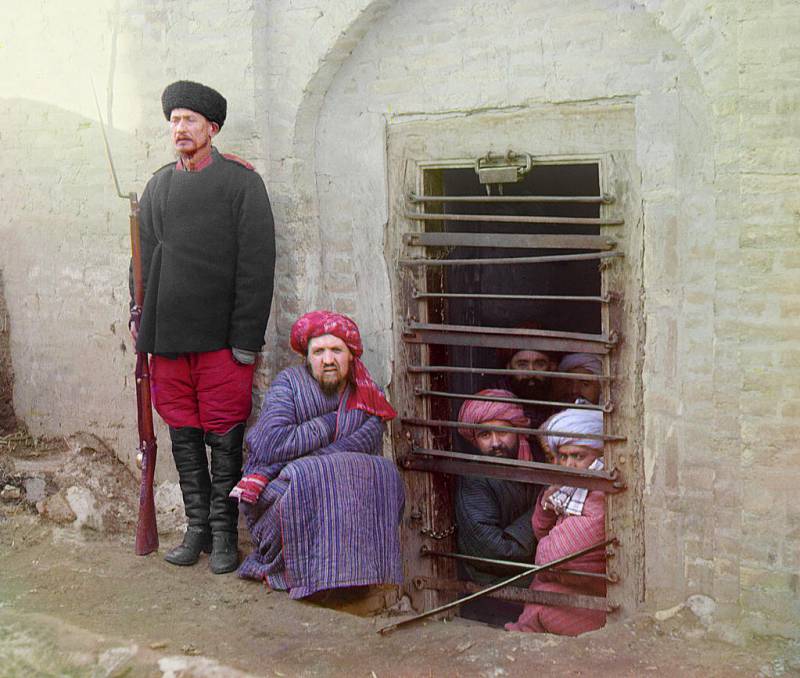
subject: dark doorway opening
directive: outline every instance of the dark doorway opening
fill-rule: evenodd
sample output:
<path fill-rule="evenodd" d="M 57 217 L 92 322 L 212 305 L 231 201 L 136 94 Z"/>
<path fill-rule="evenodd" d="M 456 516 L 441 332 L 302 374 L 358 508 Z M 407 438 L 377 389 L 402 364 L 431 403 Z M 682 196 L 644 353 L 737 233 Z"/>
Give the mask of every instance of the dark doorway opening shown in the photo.
<path fill-rule="evenodd" d="M 469 298 L 469 295 L 530 295 L 597 297 L 601 292 L 601 274 L 597 260 L 530 264 L 491 264 L 432 267 L 427 272 L 428 292 L 468 295 L 464 298 L 433 298 L 428 303 L 429 322 L 453 325 L 511 328 L 534 325 L 540 329 L 597 334 L 601 332 L 601 306 L 594 301 L 534 300 L 493 298 Z M 502 185 L 503 196 L 596 196 L 600 194 L 599 165 L 592 163 L 535 165 L 520 183 Z M 600 218 L 600 204 L 567 202 L 518 202 L 498 203 L 476 202 L 446 202 L 441 205 L 444 214 Z M 447 233 L 538 234 L 600 235 L 600 227 L 596 225 L 567 224 L 515 223 L 483 221 L 440 221 L 427 224 Z M 432 345 L 430 349 L 430 364 L 477 368 L 503 368 L 507 355 L 502 350 L 473 346 Z M 460 168 L 428 171 L 426 193 L 448 196 L 478 196 L 487 194 L 473 169 Z M 452 259 L 485 259 L 586 253 L 590 250 L 456 246 L 433 251 L 430 256 Z M 432 389 L 454 393 L 473 393 L 496 385 L 496 378 L 470 373 L 441 373 L 430 376 Z M 431 410 L 434 419 L 456 419 L 461 402 L 455 399 L 432 399 Z M 436 442 L 444 449 L 463 449 L 463 443 L 453 430 L 435 432 Z"/>
<path fill-rule="evenodd" d="M 427 302 L 428 322 L 446 325 L 497 328 L 523 328 L 591 334 L 602 334 L 601 303 L 576 300 L 569 297 L 599 298 L 602 284 L 598 259 L 540 263 L 488 263 L 428 267 L 426 274 L 426 290 L 434 295 Z M 442 214 L 486 216 L 489 220 L 427 220 L 426 232 L 508 235 L 600 235 L 600 225 L 594 224 L 506 222 L 502 217 L 548 217 L 600 219 L 600 202 L 564 202 L 557 200 L 537 202 L 485 202 L 477 201 L 443 202 L 439 208 Z M 515 350 L 475 345 L 460 346 L 445 343 L 429 345 L 429 364 L 474 370 L 469 372 L 435 372 L 430 375 L 430 390 L 452 394 L 472 394 L 486 388 L 510 388 L 497 376 L 480 372 L 480 368 L 505 369 Z M 542 196 L 555 197 L 600 196 L 599 165 L 595 162 L 536 165 L 519 183 L 502 184 L 502 196 Z M 428 257 L 453 260 L 497 259 L 584 254 L 593 250 L 551 248 L 492 246 L 499 238 L 481 244 L 429 248 Z M 452 197 L 482 197 L 487 193 L 473 168 L 450 168 L 425 172 L 425 194 Z M 460 616 L 498 626 L 517 618 L 523 603 L 485 598 L 461 606 Z M 475 449 L 452 428 L 433 428 L 431 432 L 434 448 L 475 454 Z M 477 571 L 460 561 L 457 567 L 458 579 L 486 584 L 493 582 L 492 575 L 500 577 L 516 573 L 501 566 L 481 566 Z M 432 396 L 430 400 L 430 417 L 435 420 L 457 421 L 464 398 Z M 536 501 L 539 486 L 514 483 L 517 502 L 528 505 Z M 454 497 L 459 479 L 439 479 L 439 491 Z M 538 421 L 531 417 L 532 429 L 557 409 L 540 408 Z M 522 298 L 518 297 L 567 297 L 563 299 Z M 555 365 L 563 354 L 554 354 Z M 498 195 L 499 187 L 493 187 L 492 195 Z M 546 461 L 535 455 L 535 461 Z"/>

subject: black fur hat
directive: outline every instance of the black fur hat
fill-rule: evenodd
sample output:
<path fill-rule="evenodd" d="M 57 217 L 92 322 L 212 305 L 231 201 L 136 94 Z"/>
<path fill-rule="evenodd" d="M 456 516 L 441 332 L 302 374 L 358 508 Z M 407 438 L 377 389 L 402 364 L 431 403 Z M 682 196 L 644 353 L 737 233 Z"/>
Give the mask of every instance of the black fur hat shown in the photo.
<path fill-rule="evenodd" d="M 220 93 L 213 89 L 200 83 L 182 80 L 174 82 L 166 87 L 162 95 L 162 107 L 166 120 L 170 119 L 172 110 L 176 108 L 186 108 L 201 114 L 210 121 L 218 124 L 221 129 L 226 118 L 227 101 Z"/>

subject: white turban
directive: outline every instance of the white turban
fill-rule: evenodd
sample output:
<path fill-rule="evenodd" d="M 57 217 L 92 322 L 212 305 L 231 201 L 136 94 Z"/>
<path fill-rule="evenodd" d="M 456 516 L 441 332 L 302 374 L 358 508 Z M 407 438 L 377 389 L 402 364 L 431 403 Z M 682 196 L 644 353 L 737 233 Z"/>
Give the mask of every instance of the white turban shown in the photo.
<path fill-rule="evenodd" d="M 592 375 L 600 375 L 602 372 L 602 361 L 600 356 L 596 354 L 580 353 L 573 353 L 565 356 L 560 362 L 558 368 L 558 372 L 568 372 L 573 369 L 580 368 L 588 370 Z"/>
<path fill-rule="evenodd" d="M 551 416 L 540 428 L 546 431 L 567 432 L 569 435 L 542 435 L 541 438 L 547 448 L 555 455 L 560 447 L 568 444 L 584 446 L 603 451 L 603 440 L 599 439 L 578 437 L 571 434 L 584 434 L 603 435 L 603 413 L 597 410 L 571 409 L 565 409 Z"/>

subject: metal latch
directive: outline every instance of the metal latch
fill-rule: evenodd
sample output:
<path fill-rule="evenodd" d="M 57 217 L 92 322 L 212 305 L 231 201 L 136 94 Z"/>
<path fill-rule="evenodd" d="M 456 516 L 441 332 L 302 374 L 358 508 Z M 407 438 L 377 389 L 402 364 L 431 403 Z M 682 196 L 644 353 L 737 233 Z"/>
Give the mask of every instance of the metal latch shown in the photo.
<path fill-rule="evenodd" d="M 475 169 L 481 184 L 487 185 L 487 191 L 490 184 L 517 183 L 532 169 L 532 156 L 527 153 L 518 153 L 510 150 L 504 155 L 489 152 L 476 160 Z"/>

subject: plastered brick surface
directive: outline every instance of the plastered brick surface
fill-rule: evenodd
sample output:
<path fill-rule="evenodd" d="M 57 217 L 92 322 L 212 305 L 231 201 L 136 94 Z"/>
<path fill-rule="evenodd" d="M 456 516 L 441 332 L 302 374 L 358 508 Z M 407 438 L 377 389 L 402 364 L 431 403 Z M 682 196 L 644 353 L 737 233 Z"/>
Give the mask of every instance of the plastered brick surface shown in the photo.
<path fill-rule="evenodd" d="M 799 636 L 797 579 L 800 514 L 793 501 L 800 478 L 800 392 L 796 376 L 800 360 L 800 196 L 798 3 L 775 0 L 522 1 L 444 0 L 276 0 L 177 3 L 140 0 L 95 0 L 64 5 L 38 0 L 7 11 L 0 32 L 3 73 L 0 173 L 0 258 L 9 318 L 17 413 L 35 433 L 54 435 L 92 429 L 130 461 L 135 443 L 131 353 L 126 326 L 127 206 L 114 194 L 103 152 L 89 78 L 97 85 L 123 190 L 141 191 L 151 172 L 171 158 L 158 98 L 165 84 L 177 78 L 199 79 L 220 89 L 229 100 L 229 118 L 217 144 L 252 161 L 267 180 L 279 232 L 275 304 L 257 384 L 260 390 L 290 359 L 285 340 L 294 317 L 315 306 L 331 306 L 359 319 L 368 349 L 367 364 L 383 384 L 393 375 L 392 253 L 387 251 L 391 167 L 387 167 L 387 141 L 396 126 L 482 115 L 535 115 L 549 107 L 626 105 L 633 112 L 629 149 L 637 182 L 642 246 L 629 254 L 642 279 L 640 403 L 634 408 L 642 429 L 638 515 L 643 561 L 640 603 L 653 608 L 673 605 L 694 592 L 714 596 L 725 616 L 757 631 Z M 463 144 L 463 148 L 506 150 L 501 126 Z M 581 153 L 580 137 L 563 134 L 547 141 L 563 154 Z M 163 432 L 160 478 L 173 475 Z"/>

